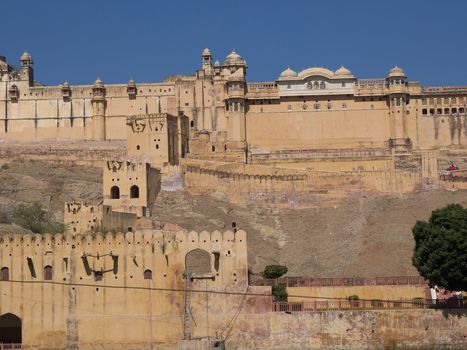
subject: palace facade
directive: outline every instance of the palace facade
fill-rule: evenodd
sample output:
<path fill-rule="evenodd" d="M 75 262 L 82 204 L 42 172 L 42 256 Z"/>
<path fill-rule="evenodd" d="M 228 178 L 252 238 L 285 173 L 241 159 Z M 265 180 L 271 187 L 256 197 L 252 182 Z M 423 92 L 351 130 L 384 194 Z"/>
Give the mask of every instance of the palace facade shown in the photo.
<path fill-rule="evenodd" d="M 320 67 L 313 67 L 297 72 L 288 67 L 274 80 L 267 82 L 247 82 L 247 62 L 233 50 L 222 63 L 214 61 L 208 48 L 201 54 L 201 67 L 192 75 L 185 76 L 173 75 L 158 83 L 137 83 L 131 79 L 127 84 L 105 85 L 100 79 L 89 85 L 71 85 L 66 82 L 58 86 L 45 86 L 35 81 L 32 56 L 25 52 L 21 57 L 21 65 L 18 69 L 7 63 L 5 57 L 0 57 L 0 138 L 4 141 L 77 140 L 105 140 L 126 139 L 128 118 L 139 115 L 163 115 L 168 124 L 179 124 L 177 136 L 165 135 L 163 139 L 165 155 L 159 159 L 168 163 L 189 153 L 193 156 L 209 153 L 230 153 L 247 160 L 304 157 L 314 152 L 344 150 L 355 152 L 362 149 L 372 152 L 410 152 L 414 150 L 441 149 L 448 147 L 464 147 L 467 143 L 467 117 L 466 113 L 467 87 L 424 87 L 419 82 L 409 80 L 402 68 L 396 66 L 381 78 L 359 79 L 347 68 L 341 67 L 335 71 Z M 185 136 L 190 139 L 190 146 L 181 142 Z M 187 122 L 185 127 L 176 118 L 186 118 Z M 170 143 L 178 146 L 175 152 Z M 147 141 L 147 147 L 156 147 Z"/>

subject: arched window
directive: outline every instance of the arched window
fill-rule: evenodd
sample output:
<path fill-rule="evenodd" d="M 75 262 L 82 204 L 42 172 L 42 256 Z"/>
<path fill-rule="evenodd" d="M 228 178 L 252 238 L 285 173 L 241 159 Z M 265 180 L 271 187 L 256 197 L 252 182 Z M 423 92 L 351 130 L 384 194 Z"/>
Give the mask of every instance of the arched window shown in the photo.
<path fill-rule="evenodd" d="M 0 280 L 4 281 L 8 281 L 9 279 L 9 268 L 7 267 L 3 267 L 1 270 L 0 276 Z"/>
<path fill-rule="evenodd" d="M 152 271 L 148 269 L 144 271 L 144 279 L 147 280 L 152 280 Z"/>
<path fill-rule="evenodd" d="M 111 194 L 111 199 L 119 199 L 120 197 L 120 191 L 118 186 L 112 186 L 110 196 Z"/>
<path fill-rule="evenodd" d="M 322 82 L 320 84 L 320 89 L 325 89 L 325 84 L 326 83 Z"/>
<path fill-rule="evenodd" d="M 44 267 L 44 280 L 52 280 L 53 269 L 52 266 L 49 265 Z"/>
<path fill-rule="evenodd" d="M 139 198 L 139 187 L 136 185 L 134 185 L 130 187 L 130 198 Z"/>
<path fill-rule="evenodd" d="M 316 80 L 314 83 L 314 89 L 319 89 L 319 84 Z"/>

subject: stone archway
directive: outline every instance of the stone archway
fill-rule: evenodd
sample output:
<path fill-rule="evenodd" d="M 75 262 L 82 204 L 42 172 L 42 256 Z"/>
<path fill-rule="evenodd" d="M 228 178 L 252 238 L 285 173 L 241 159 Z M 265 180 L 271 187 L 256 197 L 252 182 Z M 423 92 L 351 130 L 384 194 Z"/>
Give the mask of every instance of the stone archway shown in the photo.
<path fill-rule="evenodd" d="M 198 249 L 194 249 L 186 254 L 185 261 L 185 269 L 186 273 L 193 275 L 198 276 L 206 275 L 211 273 L 211 255 L 206 250 Z"/>
<path fill-rule="evenodd" d="M 22 344 L 22 326 L 21 319 L 15 315 L 10 313 L 5 314 L 0 316 L 0 344 Z"/>

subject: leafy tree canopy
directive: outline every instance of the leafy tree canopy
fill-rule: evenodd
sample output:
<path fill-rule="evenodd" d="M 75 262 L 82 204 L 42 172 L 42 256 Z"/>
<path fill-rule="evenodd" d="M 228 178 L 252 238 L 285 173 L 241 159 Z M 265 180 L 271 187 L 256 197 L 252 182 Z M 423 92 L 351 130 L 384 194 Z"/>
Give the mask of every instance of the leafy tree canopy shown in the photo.
<path fill-rule="evenodd" d="M 288 270 L 286 266 L 280 265 L 267 265 L 263 273 L 264 277 L 267 278 L 273 279 L 278 278 L 287 273 Z"/>
<path fill-rule="evenodd" d="M 440 286 L 452 291 L 457 290 L 467 290 L 467 210 L 460 205 L 456 204 L 452 204 L 440 209 L 434 210 L 428 222 L 424 221 L 417 221 L 412 230 L 415 241 L 415 246 L 412 259 L 413 264 L 422 276 L 428 280 L 430 284 Z"/>

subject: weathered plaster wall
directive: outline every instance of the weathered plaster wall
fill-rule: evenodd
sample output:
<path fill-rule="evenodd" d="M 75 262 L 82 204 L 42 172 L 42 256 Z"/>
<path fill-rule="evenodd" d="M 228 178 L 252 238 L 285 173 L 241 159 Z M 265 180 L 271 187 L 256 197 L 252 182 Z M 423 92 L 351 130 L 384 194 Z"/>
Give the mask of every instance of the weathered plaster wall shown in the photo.
<path fill-rule="evenodd" d="M 340 312 L 336 311 L 311 313 L 305 312 L 288 314 L 284 313 L 272 313 L 260 315 L 240 315 L 234 330 L 227 341 L 227 349 L 320 349 L 391 349 L 395 348 L 408 349 L 465 349 L 467 345 L 467 312 L 459 310 L 455 311 L 427 310 L 402 310 L 398 311 L 362 311 Z"/>
<path fill-rule="evenodd" d="M 84 141 L 75 143 L 42 143 L 0 144 L 0 163 L 5 162 L 23 160 L 41 160 L 61 162 L 65 163 L 69 162 L 81 165 L 91 166 L 101 168 L 104 164 L 106 159 L 120 159 L 126 157 L 126 142 L 115 141 L 109 142 Z"/>
<path fill-rule="evenodd" d="M 26 347 L 46 349 L 61 348 L 73 348 L 78 343 L 80 349 L 93 349 L 100 344 L 106 344 L 107 348 L 129 347 L 134 348 L 147 348 L 148 344 L 172 344 L 182 337 L 185 258 L 188 253 L 200 248 L 210 256 L 210 269 L 213 273 L 200 285 L 194 284 L 193 289 L 214 290 L 220 292 L 212 300 L 213 304 L 224 305 L 229 298 L 223 291 L 244 293 L 248 283 L 247 271 L 246 236 L 245 231 L 231 232 L 189 232 L 168 233 L 160 231 L 146 231 L 137 233 L 96 235 L 5 235 L 0 236 L 0 268 L 9 268 L 9 281 L 0 281 L 0 315 L 11 312 L 21 318 L 23 329 L 23 342 Z M 44 269 L 47 265 L 53 268 L 52 280 L 45 280 Z M 193 332 L 202 335 L 205 329 L 197 329 L 193 322 Z M 145 278 L 146 269 L 153 273 L 150 279 Z M 102 272 L 102 280 L 96 280 L 96 272 Z M 83 259 L 84 254 L 89 266 L 88 270 Z M 218 264 L 215 258 L 218 253 Z"/>

